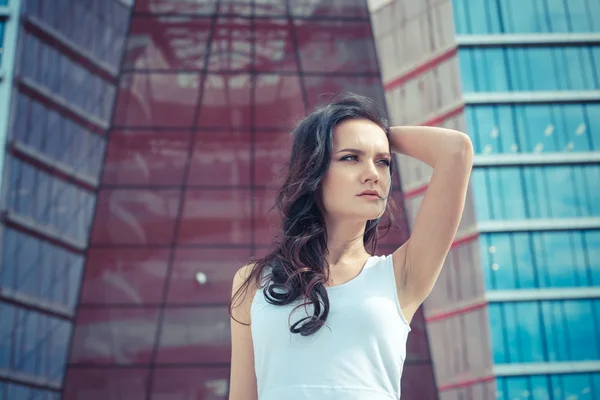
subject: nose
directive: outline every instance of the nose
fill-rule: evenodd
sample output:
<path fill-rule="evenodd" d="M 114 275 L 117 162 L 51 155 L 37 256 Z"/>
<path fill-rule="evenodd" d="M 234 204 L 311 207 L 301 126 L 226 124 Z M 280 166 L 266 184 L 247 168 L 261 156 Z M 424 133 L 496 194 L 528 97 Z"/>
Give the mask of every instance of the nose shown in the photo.
<path fill-rule="evenodd" d="M 363 182 L 373 181 L 374 182 L 378 182 L 379 178 L 379 174 L 377 170 L 377 168 L 375 164 L 371 162 L 367 162 L 369 163 L 365 163 L 366 167 L 362 177 L 363 178 Z"/>

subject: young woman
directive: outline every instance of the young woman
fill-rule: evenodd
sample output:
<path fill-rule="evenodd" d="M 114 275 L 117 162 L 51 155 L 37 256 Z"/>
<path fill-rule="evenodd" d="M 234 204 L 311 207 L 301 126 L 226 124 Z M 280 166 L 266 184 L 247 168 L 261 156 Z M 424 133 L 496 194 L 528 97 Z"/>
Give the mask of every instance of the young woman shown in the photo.
<path fill-rule="evenodd" d="M 432 290 L 455 235 L 463 210 L 473 156 L 472 145 L 467 135 L 457 131 L 433 127 L 390 127 L 369 98 L 348 94 L 306 117 L 294 130 L 292 151 L 287 177 L 277 196 L 276 203 L 283 215 L 281 232 L 271 253 L 241 268 L 234 278 L 230 309 L 232 346 L 230 400 L 356 400 L 391 400 L 400 398 L 400 385 L 410 321 L 418 308 Z M 372 256 L 377 242 L 380 218 L 389 211 L 393 152 L 411 156 L 432 166 L 434 171 L 409 239 L 390 255 Z"/>

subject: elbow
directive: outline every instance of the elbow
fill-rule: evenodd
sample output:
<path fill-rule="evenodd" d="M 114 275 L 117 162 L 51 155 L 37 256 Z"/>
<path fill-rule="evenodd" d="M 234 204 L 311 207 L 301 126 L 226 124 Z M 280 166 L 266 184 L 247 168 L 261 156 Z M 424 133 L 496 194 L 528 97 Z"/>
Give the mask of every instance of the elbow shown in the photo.
<path fill-rule="evenodd" d="M 456 144 L 452 148 L 451 153 L 453 157 L 458 158 L 471 165 L 473 161 L 474 155 L 474 150 L 472 142 L 468 135 L 464 133 L 460 132 L 456 137 Z"/>

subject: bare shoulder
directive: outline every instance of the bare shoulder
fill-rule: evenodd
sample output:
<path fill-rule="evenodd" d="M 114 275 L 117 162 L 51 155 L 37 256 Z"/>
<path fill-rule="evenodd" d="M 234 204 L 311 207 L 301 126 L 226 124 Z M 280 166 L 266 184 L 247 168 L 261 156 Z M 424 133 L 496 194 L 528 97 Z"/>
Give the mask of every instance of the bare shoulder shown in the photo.
<path fill-rule="evenodd" d="M 255 263 L 249 263 L 239 268 L 234 277 L 233 282 L 233 290 L 235 291 L 241 287 L 247 280 L 250 276 L 255 266 Z M 249 282 L 248 288 L 256 291 L 257 287 L 256 283 L 253 279 L 253 281 Z"/>
<path fill-rule="evenodd" d="M 248 281 L 254 267 L 254 264 L 247 264 L 239 269 L 234 276 L 232 288 L 231 321 L 231 360 L 230 377 L 229 400 L 240 399 L 256 400 L 258 397 L 256 375 L 254 365 L 254 353 L 251 329 L 250 309 L 253 297 L 256 291 L 254 280 Z"/>
<path fill-rule="evenodd" d="M 232 290 L 232 315 L 236 319 L 245 323 L 250 323 L 250 311 L 252 300 L 258 288 L 255 281 L 253 280 L 244 285 L 250 276 L 255 264 L 253 263 L 249 263 L 238 269 L 233 279 Z"/>

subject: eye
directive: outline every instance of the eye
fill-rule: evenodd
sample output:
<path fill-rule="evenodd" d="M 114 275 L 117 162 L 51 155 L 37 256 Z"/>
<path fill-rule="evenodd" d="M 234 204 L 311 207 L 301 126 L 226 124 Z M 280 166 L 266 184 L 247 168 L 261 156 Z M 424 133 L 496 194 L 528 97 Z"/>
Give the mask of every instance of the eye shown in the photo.
<path fill-rule="evenodd" d="M 347 159 L 358 159 L 358 156 L 354 155 L 348 155 L 341 158 L 340 161 L 344 161 Z M 381 162 L 387 167 L 389 167 L 391 164 L 390 160 L 386 159 L 381 159 L 380 162 Z"/>

